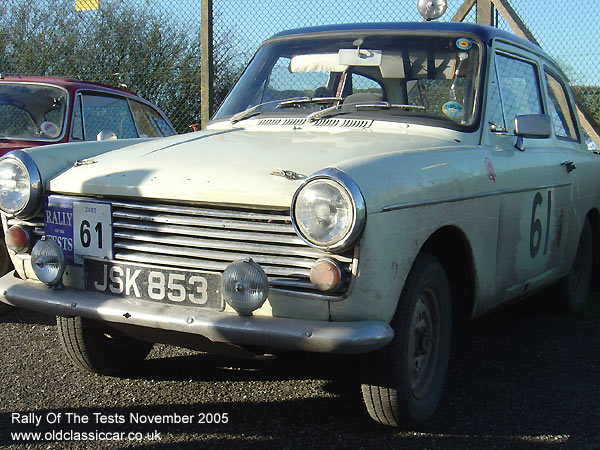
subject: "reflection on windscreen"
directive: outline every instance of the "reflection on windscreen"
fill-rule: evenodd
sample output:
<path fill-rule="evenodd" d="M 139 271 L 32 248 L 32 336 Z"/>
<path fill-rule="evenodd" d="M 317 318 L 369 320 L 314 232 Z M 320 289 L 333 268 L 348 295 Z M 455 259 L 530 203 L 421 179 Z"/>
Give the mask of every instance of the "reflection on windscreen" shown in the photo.
<path fill-rule="evenodd" d="M 215 115 L 215 119 L 229 117 L 256 105 L 266 104 L 257 108 L 256 112 L 304 116 L 327 107 L 338 105 L 349 114 L 367 110 L 377 113 L 382 120 L 405 120 L 414 116 L 421 120 L 440 119 L 456 125 L 471 125 L 476 119 L 476 104 L 481 62 L 480 42 L 464 36 L 435 36 L 379 35 L 356 35 L 332 38 L 299 38 L 266 44 L 261 48 L 241 79 Z M 278 104 L 278 100 L 305 99 L 301 102 Z M 332 98 L 330 103 L 313 100 L 319 98 Z"/>
<path fill-rule="evenodd" d="M 30 83 L 0 83 L 0 138 L 4 139 L 53 141 L 58 139 L 63 133 L 66 106 L 67 102 L 67 93 L 62 89 L 52 86 L 38 85 Z"/>

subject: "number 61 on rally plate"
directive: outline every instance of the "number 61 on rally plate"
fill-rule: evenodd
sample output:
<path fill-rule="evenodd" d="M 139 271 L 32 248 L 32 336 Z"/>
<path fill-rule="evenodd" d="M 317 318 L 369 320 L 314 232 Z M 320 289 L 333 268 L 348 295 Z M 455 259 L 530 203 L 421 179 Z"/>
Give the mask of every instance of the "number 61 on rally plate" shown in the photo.
<path fill-rule="evenodd" d="M 110 203 L 96 202 L 87 202 L 73 201 L 73 219 L 74 264 L 82 264 L 84 259 L 92 257 L 102 259 L 112 259 L 112 212 Z"/>

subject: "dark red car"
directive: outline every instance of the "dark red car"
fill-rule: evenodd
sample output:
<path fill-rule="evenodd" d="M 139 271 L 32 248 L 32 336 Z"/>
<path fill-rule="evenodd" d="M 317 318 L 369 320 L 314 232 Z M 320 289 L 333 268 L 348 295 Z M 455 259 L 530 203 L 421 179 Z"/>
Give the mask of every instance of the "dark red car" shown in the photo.
<path fill-rule="evenodd" d="M 163 112 L 154 105 L 128 90 L 115 88 L 96 83 L 84 82 L 61 78 L 49 77 L 7 76 L 0 75 L 0 156 L 12 150 L 50 144 L 88 140 L 170 136 L 177 133 Z M 0 275 L 7 272 L 11 265 L 4 239 L 4 235 L 0 230 Z M 0 304 L 0 312 L 4 311 L 6 306 Z"/>
<path fill-rule="evenodd" d="M 176 132 L 162 110 L 128 90 L 115 88 L 96 83 L 76 81 L 62 78 L 46 77 L 4 76 L 0 75 L 0 155 L 14 149 L 24 148 L 41 145 L 112 137 L 125 138 L 171 136 Z"/>

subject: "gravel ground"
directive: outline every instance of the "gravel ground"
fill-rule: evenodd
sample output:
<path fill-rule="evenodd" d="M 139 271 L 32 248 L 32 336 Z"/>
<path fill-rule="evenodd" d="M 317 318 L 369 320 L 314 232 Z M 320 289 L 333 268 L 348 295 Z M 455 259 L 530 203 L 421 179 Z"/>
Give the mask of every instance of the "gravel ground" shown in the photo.
<path fill-rule="evenodd" d="M 468 329 L 455 333 L 450 367 L 443 399 L 435 417 L 417 430 L 399 431 L 372 423 L 362 405 L 355 358 L 288 354 L 271 361 L 246 361 L 203 354 L 158 344 L 142 366 L 120 377 L 102 377 L 74 369 L 60 347 L 53 318 L 16 309 L 0 318 L 1 374 L 0 447 L 11 449 L 108 449 L 132 447 L 152 449 L 241 448 L 383 448 L 454 449 L 487 448 L 600 449 L 600 320 L 557 316 L 526 304 L 499 312 L 474 322 Z M 84 442 L 60 442 L 60 431 L 123 433 L 123 440 Z M 165 415 L 182 419 L 193 416 L 193 424 L 134 424 L 135 415 L 147 420 Z M 40 432 L 51 440 L 32 443 L 13 440 L 13 432 Z M 33 417 L 41 418 L 39 426 L 24 421 Z M 228 423 L 197 423 L 203 418 L 207 421 L 220 419 Z M 88 423 L 72 423 L 86 418 Z"/>

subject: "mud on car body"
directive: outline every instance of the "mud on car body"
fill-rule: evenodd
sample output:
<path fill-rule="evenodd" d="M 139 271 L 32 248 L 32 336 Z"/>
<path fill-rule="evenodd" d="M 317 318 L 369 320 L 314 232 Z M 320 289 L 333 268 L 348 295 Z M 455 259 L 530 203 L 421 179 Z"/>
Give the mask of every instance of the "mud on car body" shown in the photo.
<path fill-rule="evenodd" d="M 15 151 L 0 161 L 0 205 L 16 271 L 0 279 L 3 302 L 55 314 L 64 348 L 78 367 L 110 374 L 144 358 L 155 341 L 214 351 L 234 345 L 238 352 L 282 349 L 359 355 L 363 397 L 372 418 L 379 422 L 400 427 L 425 420 L 435 412 L 444 383 L 453 325 L 548 285 L 557 284 L 564 309 L 577 309 L 588 293 L 600 202 L 599 157 L 586 149 L 565 75 L 539 47 L 498 29 L 469 24 L 429 22 L 326 26 L 282 32 L 264 43 L 205 131 L 139 143 L 111 141 Z"/>

